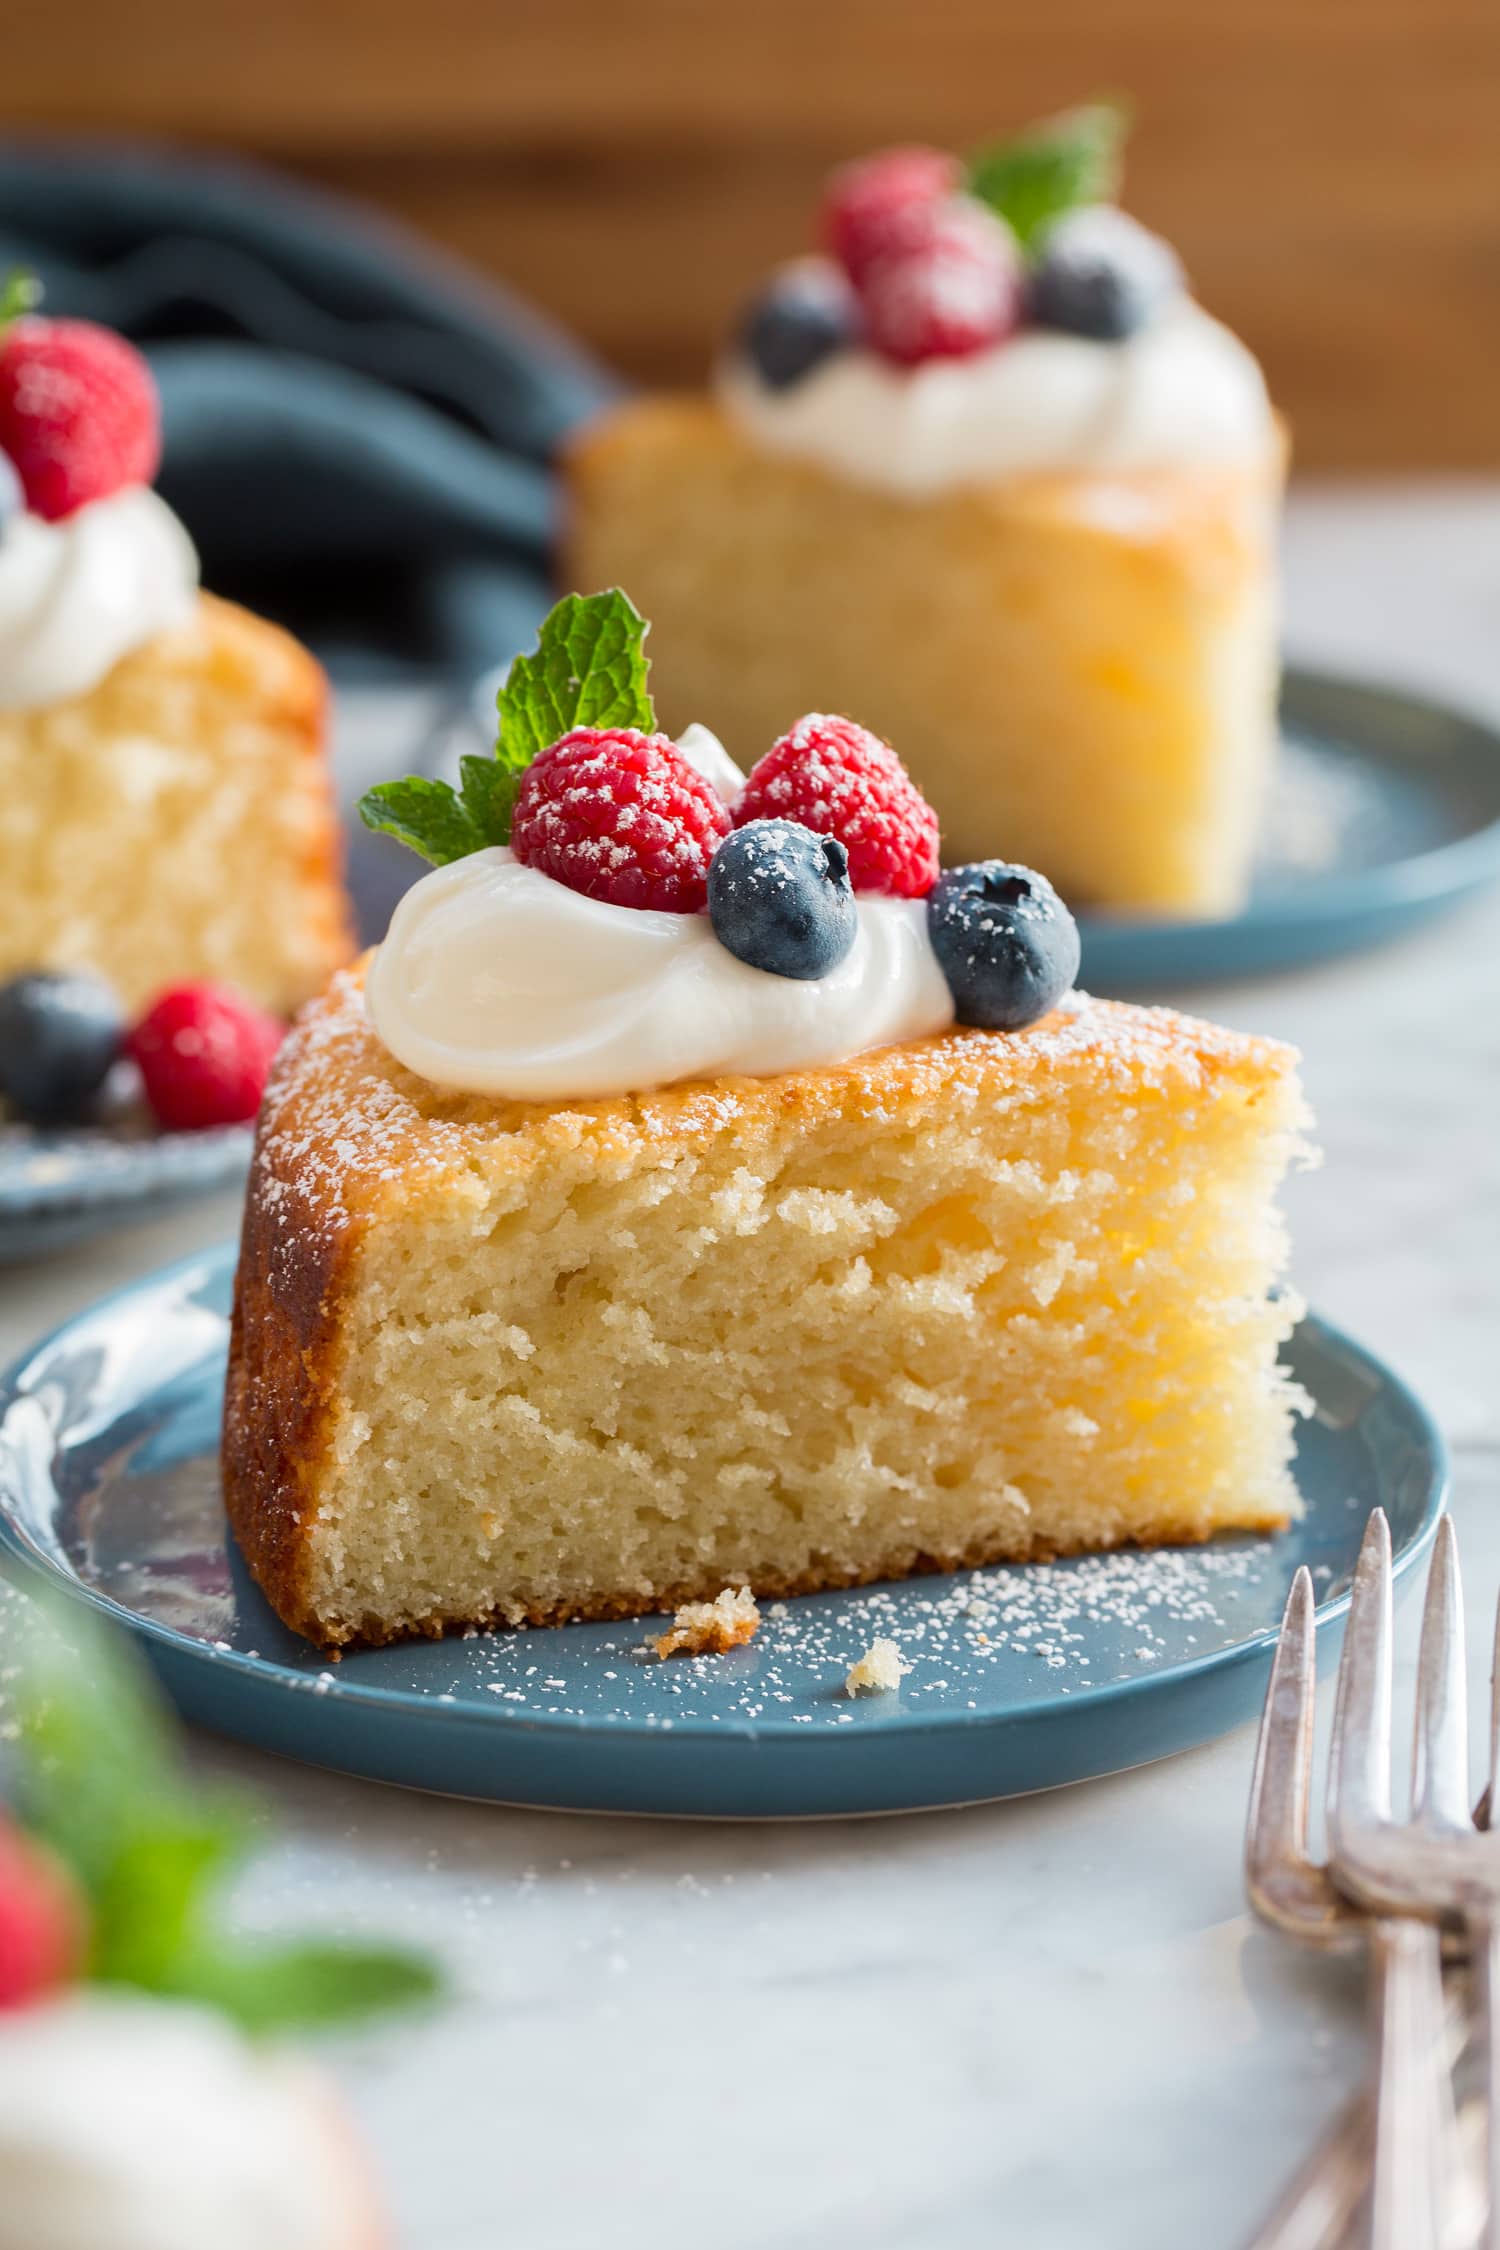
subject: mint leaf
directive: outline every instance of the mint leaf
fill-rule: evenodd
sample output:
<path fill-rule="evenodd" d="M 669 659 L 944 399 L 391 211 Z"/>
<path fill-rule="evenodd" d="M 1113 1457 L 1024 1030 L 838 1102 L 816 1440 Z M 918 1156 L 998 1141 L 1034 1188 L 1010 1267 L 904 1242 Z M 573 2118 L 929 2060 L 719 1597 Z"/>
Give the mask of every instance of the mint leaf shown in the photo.
<path fill-rule="evenodd" d="M 24 268 L 13 268 L 0 283 L 0 330 L 32 310 L 41 302 L 43 294 L 42 284 L 35 274 Z"/>
<path fill-rule="evenodd" d="M 72 1867 L 87 1891 L 97 1896 L 110 1882 L 120 1859 L 138 1837 L 160 1827 L 238 1837 L 241 1817 L 224 1800 L 208 1806 L 201 1792 L 189 1792 L 179 1774 L 168 1727 L 154 1683 L 123 1642 L 80 1617 L 54 1622 L 50 1605 L 29 1601 L 23 1613 L 22 1663 L 15 1701 L 23 1752 L 22 1807 L 28 1825 Z"/>
<path fill-rule="evenodd" d="M 497 757 L 492 755 L 465 755 L 460 759 L 461 795 L 465 810 L 488 844 L 508 842 L 513 809 L 521 775 L 502 766 Z"/>
<path fill-rule="evenodd" d="M 536 651 L 514 659 L 497 699 L 499 731 L 493 756 L 463 756 L 459 791 L 439 780 L 414 776 L 374 786 L 358 801 L 359 816 L 370 830 L 391 835 L 439 866 L 493 845 L 507 845 L 520 780 L 535 755 L 577 726 L 628 727 L 651 733 L 656 725 L 643 646 L 648 626 L 618 587 L 588 596 L 569 595 L 555 605 L 540 627 Z"/>
<path fill-rule="evenodd" d="M 440 1979 L 428 1963 L 398 1949 L 313 1941 L 238 1949 L 216 1947 L 180 1959 L 171 1988 L 176 1996 L 198 2000 L 220 2009 L 252 2033 L 343 2023 L 393 2008 L 408 2006 L 432 1999 L 440 1989 Z"/>
<path fill-rule="evenodd" d="M 476 822 L 467 805 L 447 782 L 427 777 L 412 776 L 372 786 L 359 801 L 357 808 L 363 823 L 374 832 L 389 834 L 439 867 L 476 851 L 492 840 Z"/>
<path fill-rule="evenodd" d="M 214 1897 L 251 1842 L 250 1814 L 239 1800 L 205 1790 L 182 1771 L 169 1721 L 155 1685 L 127 1645 L 80 1614 L 54 1619 L 51 1604 L 27 1602 L 22 1608 L 21 1659 L 13 1702 L 19 1724 L 19 1810 L 27 1827 L 72 1870 L 90 1910 L 87 1974 L 97 1981 L 201 2000 L 225 2010 L 249 2030 L 339 2020 L 430 1996 L 439 1986 L 426 1961 L 394 1949 L 314 1943 L 246 1945 L 224 1931 Z"/>
<path fill-rule="evenodd" d="M 1050 221 L 1078 205 L 1111 200 L 1118 189 L 1123 143 L 1129 120 L 1127 108 L 1118 102 L 1098 102 L 1063 113 L 979 152 L 970 162 L 967 189 L 992 207 L 1009 225 L 1025 249 L 1031 249 Z"/>
<path fill-rule="evenodd" d="M 121 1839 L 109 1866 L 92 1887 L 92 1932 L 88 1972 L 99 1981 L 130 1984 L 149 1990 L 177 1990 L 176 1964 L 202 1942 L 207 1894 L 241 1857 L 248 1835 L 241 1820 L 201 1818 L 158 1808 Z"/>
<path fill-rule="evenodd" d="M 622 727 L 654 732 L 656 714 L 646 685 L 648 666 L 642 647 L 648 627 L 623 591 L 616 588 L 587 596 L 569 595 L 556 605 L 541 625 L 536 652 L 515 659 L 497 699 L 500 718 L 496 757 L 503 769 L 518 774 L 544 749 L 577 726 Z"/>

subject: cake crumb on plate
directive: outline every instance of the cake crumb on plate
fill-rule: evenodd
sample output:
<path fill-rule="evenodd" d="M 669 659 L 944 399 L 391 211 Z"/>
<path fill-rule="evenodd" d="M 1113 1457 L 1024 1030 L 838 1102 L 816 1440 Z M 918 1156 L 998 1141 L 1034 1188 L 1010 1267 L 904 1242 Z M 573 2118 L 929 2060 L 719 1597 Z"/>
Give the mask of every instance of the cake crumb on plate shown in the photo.
<path fill-rule="evenodd" d="M 713 1602 L 686 1603 L 676 1611 L 671 1628 L 652 1642 L 657 1658 L 664 1659 L 680 1654 L 692 1656 L 721 1654 L 749 1641 L 760 1627 L 761 1613 L 749 1586 L 725 1587 Z"/>
<path fill-rule="evenodd" d="M 891 1693 L 898 1689 L 904 1676 L 911 1668 L 902 1658 L 895 1642 L 887 1638 L 877 1638 L 846 1674 L 845 1691 L 851 1696 Z"/>

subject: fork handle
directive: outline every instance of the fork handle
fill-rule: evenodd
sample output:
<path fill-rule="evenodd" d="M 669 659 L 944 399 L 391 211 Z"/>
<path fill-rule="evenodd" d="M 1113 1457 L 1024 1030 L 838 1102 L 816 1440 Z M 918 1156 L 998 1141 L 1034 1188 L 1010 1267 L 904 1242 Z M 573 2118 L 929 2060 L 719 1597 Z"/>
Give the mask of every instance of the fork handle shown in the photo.
<path fill-rule="evenodd" d="M 1437 2250 L 1444 2161 L 1444 2102 L 1449 2056 L 1449 2028 L 1444 2011 L 1437 1932 L 1419 1923 L 1383 1919 L 1369 1925 L 1369 1967 L 1377 2064 L 1373 2083 L 1350 2099 L 1243 2250 L 1335 2250 L 1357 2241 L 1371 2250 Z"/>
<path fill-rule="evenodd" d="M 1441 1940 L 1436 1927 L 1414 1920 L 1380 1918 L 1371 1923 L 1369 1943 L 1377 2057 L 1373 2102 L 1373 2149 L 1367 2229 L 1368 2250 L 1441 2250 L 1448 2168 L 1447 2117 L 1450 2098 L 1441 1983 Z"/>
<path fill-rule="evenodd" d="M 1477 2250 L 1500 2250 L 1500 1925 L 1489 1911 L 1472 1911 L 1466 1918 L 1471 1955 L 1475 2013 L 1478 2032 L 1475 2055 L 1476 2077 L 1483 2106 L 1484 2126 L 1483 2140 L 1486 2211 Z"/>
<path fill-rule="evenodd" d="M 1369 2180 L 1371 2145 L 1371 2106 L 1369 2093 L 1363 2088 L 1351 2098 L 1300 2167 L 1244 2250 L 1329 2250 L 1345 2244 Z"/>

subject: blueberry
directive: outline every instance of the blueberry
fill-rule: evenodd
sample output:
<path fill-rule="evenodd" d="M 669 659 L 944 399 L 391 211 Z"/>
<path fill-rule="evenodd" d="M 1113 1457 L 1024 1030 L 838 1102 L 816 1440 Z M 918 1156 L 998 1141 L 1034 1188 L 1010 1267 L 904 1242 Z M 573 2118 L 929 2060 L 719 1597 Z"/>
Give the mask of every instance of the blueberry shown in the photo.
<path fill-rule="evenodd" d="M 768 388 L 783 389 L 799 381 L 830 355 L 855 341 L 860 327 L 857 304 L 850 282 L 830 261 L 806 260 L 785 268 L 745 314 L 738 334 L 739 347 Z"/>
<path fill-rule="evenodd" d="M 20 478 L 8 454 L 0 449 L 0 536 L 13 518 L 25 512 L 25 494 Z"/>
<path fill-rule="evenodd" d="M 1101 205 L 1082 208 L 1059 219 L 1047 231 L 1027 289 L 1028 316 L 1038 324 L 1101 341 L 1121 341 L 1142 329 L 1184 285 L 1177 256 L 1164 241 L 1115 208 Z"/>
<path fill-rule="evenodd" d="M 708 908 L 714 931 L 726 949 L 753 968 L 805 981 L 828 975 L 849 953 L 858 931 L 857 911 L 844 844 L 786 819 L 752 821 L 728 835 L 715 852 L 708 875 Z"/>
<path fill-rule="evenodd" d="M 52 1125 L 86 1120 L 122 1047 L 124 1025 L 118 1001 L 107 983 L 86 971 L 24 973 L 0 987 L 0 1093 L 30 1122 Z"/>
<path fill-rule="evenodd" d="M 1077 924 L 1046 878 L 1024 867 L 990 859 L 944 870 L 927 898 L 927 925 L 932 946 L 949 985 L 959 1024 L 995 1030 L 1019 1030 L 1047 1013 L 1071 986 L 1081 960 Z"/>

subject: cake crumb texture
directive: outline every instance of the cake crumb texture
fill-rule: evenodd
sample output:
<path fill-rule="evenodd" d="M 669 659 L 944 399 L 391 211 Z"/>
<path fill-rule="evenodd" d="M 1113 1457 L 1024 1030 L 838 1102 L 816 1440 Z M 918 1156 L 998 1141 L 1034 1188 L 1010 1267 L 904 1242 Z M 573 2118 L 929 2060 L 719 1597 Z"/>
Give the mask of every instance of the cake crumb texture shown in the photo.
<path fill-rule="evenodd" d="M 327 1647 L 479 1625 L 649 1614 L 745 1585 L 763 1600 L 906 1574 L 1279 1527 L 1292 1512 L 1292 1393 L 1276 1359 L 1298 1307 L 1276 1288 L 1285 1252 L 1274 1196 L 1304 1123 L 1292 1051 L 1172 1013 L 1077 997 L 1017 1035 L 958 1030 L 778 1078 L 699 1081 L 619 1099 L 525 1105 L 444 1092 L 400 1069 L 372 1034 L 354 970 L 307 1010 L 277 1059 L 259 1129 L 232 1328 L 224 1449 L 226 1501 L 244 1554 L 283 1619 Z"/>
<path fill-rule="evenodd" d="M 200 595 L 188 620 L 127 656 L 88 694 L 35 709 L 0 712 L 0 977 L 25 968 L 91 967 L 105 974 L 132 1011 L 172 984 L 209 978 L 228 983 L 277 1014 L 291 1014 L 350 955 L 352 939 L 341 883 L 341 848 L 325 748 L 327 687 L 317 662 L 281 629 L 208 595 Z"/>
<path fill-rule="evenodd" d="M 669 1631 L 655 1638 L 652 1645 L 659 1660 L 678 1655 L 696 1656 L 725 1653 L 753 1638 L 761 1624 L 761 1613 L 749 1586 L 725 1587 L 712 1602 L 686 1603 L 678 1608 Z"/>
<path fill-rule="evenodd" d="M 895 1642 L 887 1638 L 876 1638 L 866 1651 L 848 1670 L 845 1681 L 846 1693 L 852 1697 L 897 1692 L 909 1667 L 903 1660 Z"/>

